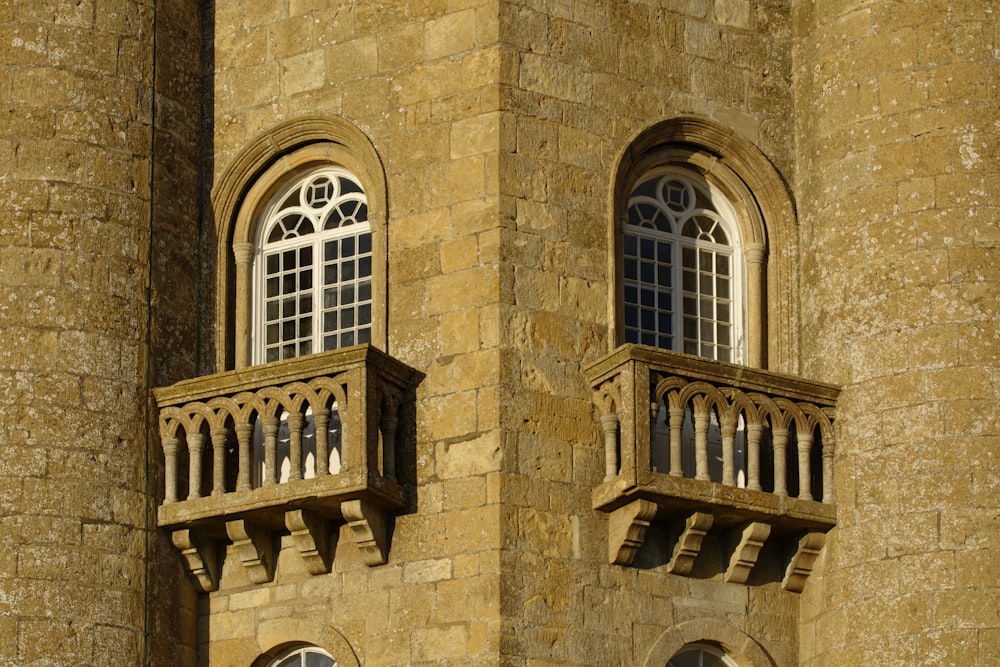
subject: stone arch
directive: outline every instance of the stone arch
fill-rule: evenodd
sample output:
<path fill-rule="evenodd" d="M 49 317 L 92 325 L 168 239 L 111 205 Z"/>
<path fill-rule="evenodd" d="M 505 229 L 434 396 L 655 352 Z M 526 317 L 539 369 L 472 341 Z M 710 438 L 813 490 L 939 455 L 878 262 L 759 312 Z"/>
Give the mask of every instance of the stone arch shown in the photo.
<path fill-rule="evenodd" d="M 611 209 L 609 235 L 609 273 L 612 277 L 609 319 L 611 324 L 610 348 L 623 342 L 619 297 L 621 232 L 626 220 L 625 204 L 636 180 L 655 167 L 672 165 L 696 172 L 717 187 L 737 210 L 748 272 L 748 286 L 758 285 L 759 294 L 747 294 L 750 341 L 749 365 L 789 372 L 797 371 L 798 271 L 798 235 L 794 203 L 785 180 L 766 156 L 752 143 L 735 132 L 706 119 L 686 116 L 664 120 L 637 133 L 616 159 L 609 198 Z M 760 271 L 760 280 L 754 280 L 753 271 Z"/>
<path fill-rule="evenodd" d="M 347 638 L 332 625 L 301 617 L 292 617 L 260 622 L 258 629 L 256 642 L 253 648 L 255 655 L 252 662 L 248 661 L 242 664 L 251 664 L 255 667 L 263 665 L 282 651 L 293 646 L 311 645 L 323 649 L 335 659 L 338 667 L 360 667 L 359 658 Z"/>
<path fill-rule="evenodd" d="M 311 166 L 325 163 L 339 165 L 349 170 L 362 183 L 367 199 L 373 246 L 373 301 L 374 305 L 372 341 L 375 346 L 386 349 L 386 270 L 388 205 L 385 172 L 382 162 L 372 142 L 359 128 L 337 116 L 313 116 L 294 117 L 256 136 L 240 151 L 223 172 L 212 192 L 213 217 L 218 241 L 215 321 L 216 325 L 216 370 L 223 371 L 239 365 L 239 345 L 245 345 L 247 333 L 239 329 L 248 319 L 236 310 L 247 300 L 246 294 L 237 294 L 237 259 L 234 250 L 252 240 L 255 229 L 255 216 L 273 193 L 291 176 Z"/>
<path fill-rule="evenodd" d="M 673 656 L 687 645 L 698 643 L 716 644 L 726 651 L 728 657 L 742 667 L 774 667 L 775 664 L 763 647 L 751 637 L 732 625 L 723 621 L 705 618 L 687 621 L 665 630 L 649 649 L 642 664 L 646 667 L 664 667 Z"/>

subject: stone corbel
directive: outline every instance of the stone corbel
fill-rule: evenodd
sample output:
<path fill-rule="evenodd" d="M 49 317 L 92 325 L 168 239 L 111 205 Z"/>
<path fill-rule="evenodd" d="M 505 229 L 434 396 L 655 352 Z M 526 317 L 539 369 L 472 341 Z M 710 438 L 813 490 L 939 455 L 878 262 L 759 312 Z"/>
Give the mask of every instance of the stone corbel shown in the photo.
<path fill-rule="evenodd" d="M 329 525 L 328 521 L 322 517 L 308 510 L 298 509 L 285 512 L 285 524 L 291 535 L 293 543 L 302 557 L 309 572 L 314 575 L 329 573 L 331 569 L 332 553 Z"/>
<path fill-rule="evenodd" d="M 179 551 L 184 560 L 188 571 L 194 579 L 197 587 L 201 592 L 209 592 L 217 590 L 218 584 L 218 551 L 216 542 L 188 529 L 173 531 L 171 535 L 173 544 Z"/>
<path fill-rule="evenodd" d="M 269 530 L 243 519 L 226 521 L 226 531 L 233 543 L 234 549 L 244 566 L 251 581 L 257 584 L 271 582 L 274 574 L 275 558 L 274 537 Z"/>
<path fill-rule="evenodd" d="M 826 535 L 819 532 L 808 532 L 799 540 L 795 551 L 786 570 L 782 583 L 783 588 L 787 591 L 801 593 L 806 581 L 813 569 L 816 561 L 825 543 Z"/>
<path fill-rule="evenodd" d="M 610 515 L 608 521 L 608 555 L 610 563 L 622 565 L 630 565 L 643 542 L 648 528 L 657 511 L 657 505 L 649 500 L 639 499 L 613 511 Z"/>
<path fill-rule="evenodd" d="M 758 522 L 749 522 L 738 532 L 738 541 L 723 580 L 730 583 L 746 583 L 752 569 L 756 563 L 761 549 L 770 534 L 771 528 L 769 524 Z"/>
<path fill-rule="evenodd" d="M 672 555 L 667 567 L 667 571 L 673 574 L 686 575 L 690 573 L 696 558 L 700 551 L 704 538 L 714 521 L 713 515 L 700 512 L 693 512 L 688 516 L 675 544 Z"/>
<path fill-rule="evenodd" d="M 360 550 L 364 562 L 371 567 L 387 563 L 390 533 L 388 518 L 384 510 L 365 500 L 356 499 L 344 502 L 341 506 L 341 511 L 351 529 L 354 540 Z"/>

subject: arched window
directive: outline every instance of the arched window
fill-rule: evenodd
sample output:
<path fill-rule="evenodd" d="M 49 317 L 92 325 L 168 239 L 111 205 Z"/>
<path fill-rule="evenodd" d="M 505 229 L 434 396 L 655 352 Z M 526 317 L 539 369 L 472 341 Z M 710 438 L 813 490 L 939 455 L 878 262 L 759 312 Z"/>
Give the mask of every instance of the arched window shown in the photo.
<path fill-rule="evenodd" d="M 311 646 L 299 646 L 282 651 L 273 659 L 266 663 L 266 667 L 337 667 L 337 662 L 327 653 L 318 648 Z"/>
<path fill-rule="evenodd" d="M 746 355 L 744 329 L 743 266 L 740 235 L 733 207 L 720 191 L 694 172 L 670 167 L 643 174 L 632 189 L 627 202 L 627 216 L 623 236 L 623 294 L 625 342 L 645 344 L 729 362 L 742 362 Z"/>
<path fill-rule="evenodd" d="M 296 175 L 278 190 L 264 209 L 257 227 L 257 239 L 253 263 L 254 289 L 251 343 L 253 363 L 263 363 L 370 342 L 372 323 L 372 239 L 365 193 L 357 178 L 348 170 L 332 165 L 320 165 Z"/>
<path fill-rule="evenodd" d="M 609 269 L 610 349 L 625 343 L 638 343 L 754 367 L 795 372 L 797 341 L 797 233 L 791 196 L 780 173 L 758 148 L 734 131 L 703 118 L 677 117 L 660 122 L 641 131 L 622 149 L 612 181 Z"/>
<path fill-rule="evenodd" d="M 710 644 L 694 644 L 685 647 L 671 658 L 667 663 L 667 667 L 736 667 L 736 663 L 726 656 L 722 650 Z"/>
<path fill-rule="evenodd" d="M 240 368 L 366 343 L 385 351 L 387 342 L 386 325 L 387 194 L 384 167 L 371 141 L 357 128 L 341 118 L 324 116 L 307 116 L 291 119 L 254 138 L 231 162 L 211 195 L 219 244 L 216 296 L 216 364 L 219 371 Z"/>

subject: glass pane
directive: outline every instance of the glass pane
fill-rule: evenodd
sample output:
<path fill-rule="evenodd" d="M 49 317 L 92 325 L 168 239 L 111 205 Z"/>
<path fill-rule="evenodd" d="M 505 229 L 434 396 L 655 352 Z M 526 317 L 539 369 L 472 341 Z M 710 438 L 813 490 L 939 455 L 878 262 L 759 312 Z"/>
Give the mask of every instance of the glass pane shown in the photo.
<path fill-rule="evenodd" d="M 640 262 L 640 281 L 646 283 L 654 283 L 655 266 L 652 262 Z"/>
<path fill-rule="evenodd" d="M 625 311 L 625 326 L 631 328 L 637 327 L 638 323 L 638 309 L 633 306 L 626 306 Z"/>
<path fill-rule="evenodd" d="M 700 273 L 700 293 L 707 295 L 712 295 L 714 292 L 714 275 L 709 273 Z"/>
<path fill-rule="evenodd" d="M 627 234 L 624 238 L 624 254 L 627 256 L 635 256 L 637 247 L 637 241 L 636 237 Z"/>
<path fill-rule="evenodd" d="M 638 278 L 637 262 L 633 260 L 628 260 L 624 262 L 623 270 L 624 268 L 624 276 L 626 280 L 634 281 Z"/>
<path fill-rule="evenodd" d="M 372 252 L 372 241 L 371 234 L 366 233 L 359 235 L 358 239 L 359 253 L 364 254 L 368 254 Z"/>
<path fill-rule="evenodd" d="M 640 251 L 639 256 L 643 259 L 655 259 L 655 243 L 652 239 L 644 238 L 640 240 Z"/>
<path fill-rule="evenodd" d="M 363 326 L 371 323 L 371 306 L 366 304 L 359 307 L 358 312 L 358 323 Z"/>

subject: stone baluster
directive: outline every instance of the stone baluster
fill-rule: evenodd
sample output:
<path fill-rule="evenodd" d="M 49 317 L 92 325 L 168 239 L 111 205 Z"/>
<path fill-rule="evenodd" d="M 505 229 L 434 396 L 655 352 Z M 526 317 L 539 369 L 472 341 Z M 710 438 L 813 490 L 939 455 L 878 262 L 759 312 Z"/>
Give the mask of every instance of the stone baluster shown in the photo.
<path fill-rule="evenodd" d="M 788 438 L 788 428 L 773 428 L 773 453 L 774 459 L 773 463 L 774 475 L 774 493 L 779 496 L 787 496 L 786 467 L 786 450 Z"/>
<path fill-rule="evenodd" d="M 317 407 L 313 406 L 313 418 L 315 427 L 316 447 L 316 472 L 317 476 L 321 476 L 329 474 L 329 426 L 331 411 L 325 407 Z"/>
<path fill-rule="evenodd" d="M 201 497 L 201 488 L 202 472 L 201 459 L 204 446 L 204 435 L 198 432 L 187 434 L 187 441 L 189 453 L 189 486 L 188 499 L 195 499 Z"/>
<path fill-rule="evenodd" d="M 382 436 L 383 466 L 383 475 L 390 479 L 395 479 L 395 436 L 398 425 L 398 416 L 395 411 L 394 406 L 390 403 L 382 412 L 380 419 L 380 429 Z"/>
<path fill-rule="evenodd" d="M 813 495 L 811 490 L 810 459 L 810 455 L 813 443 L 813 434 L 811 430 L 804 429 L 800 428 L 797 432 L 798 465 L 799 481 L 799 491 L 798 498 L 806 500 L 813 500 Z"/>
<path fill-rule="evenodd" d="M 735 415 L 728 414 L 720 418 L 720 423 L 722 438 L 723 462 L 722 483 L 727 486 L 736 486 L 734 465 L 735 451 L 735 436 L 737 424 L 737 419 Z"/>
<path fill-rule="evenodd" d="M 695 404 L 695 445 L 696 467 L 696 479 L 704 481 L 710 481 L 709 469 L 708 464 L 707 437 L 709 425 L 709 414 L 707 409 L 703 406 Z"/>
<path fill-rule="evenodd" d="M 290 440 L 289 463 L 290 467 L 289 476 L 289 481 L 299 480 L 302 479 L 302 435 L 304 423 L 304 416 L 297 412 L 293 412 L 288 414 L 287 421 L 289 432 Z"/>
<path fill-rule="evenodd" d="M 251 490 L 251 442 L 254 426 L 248 423 L 239 423 L 235 427 L 238 443 L 238 454 L 239 458 L 238 463 L 238 478 L 237 491 L 247 491 Z"/>
<path fill-rule="evenodd" d="M 277 435 L 279 428 L 279 419 L 275 416 L 268 416 L 261 419 L 264 436 L 264 477 L 262 485 L 272 485 L 276 483 L 276 453 Z"/>
<path fill-rule="evenodd" d="M 177 479 L 178 457 L 180 441 L 177 437 L 164 437 L 162 439 L 165 458 L 165 488 L 164 503 L 172 503 L 177 501 Z"/>
<path fill-rule="evenodd" d="M 225 454 L 228 432 L 225 427 L 218 426 L 211 429 L 211 436 L 213 452 L 213 482 L 212 495 L 221 495 L 225 493 Z"/>
<path fill-rule="evenodd" d="M 685 411 L 683 407 L 672 407 L 669 409 L 670 451 L 670 475 L 675 476 L 683 476 L 682 450 L 682 429 Z"/>
<path fill-rule="evenodd" d="M 760 482 L 760 443 L 762 432 L 762 425 L 758 423 L 748 423 L 746 428 L 747 440 L 747 457 L 748 478 L 747 489 L 758 491 L 762 490 Z"/>
<path fill-rule="evenodd" d="M 614 478 L 619 473 L 619 465 L 617 449 L 618 442 L 617 437 L 619 422 L 618 414 L 610 413 L 601 416 L 601 426 L 604 438 L 605 460 L 605 473 L 604 480 L 607 481 Z"/>

